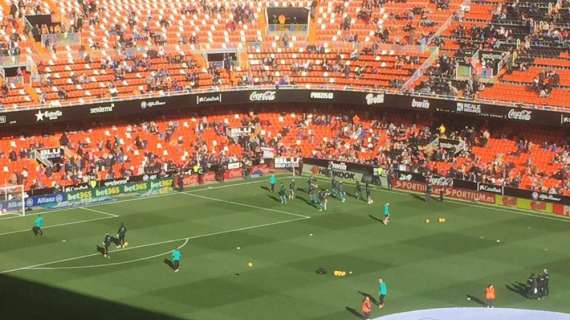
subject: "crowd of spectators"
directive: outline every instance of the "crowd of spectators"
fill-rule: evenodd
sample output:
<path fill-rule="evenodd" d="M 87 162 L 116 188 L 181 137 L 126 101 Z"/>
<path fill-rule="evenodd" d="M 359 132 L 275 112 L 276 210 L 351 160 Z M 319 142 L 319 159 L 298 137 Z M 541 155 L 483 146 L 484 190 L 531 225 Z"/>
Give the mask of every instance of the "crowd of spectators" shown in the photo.
<path fill-rule="evenodd" d="M 42 167 L 40 175 L 48 178 L 57 175 L 64 184 L 85 182 L 94 179 L 106 179 L 145 174 L 189 170 L 198 164 L 205 169 L 222 166 L 230 162 L 240 162 L 247 165 L 259 162 L 263 154 L 262 148 L 272 148 L 277 156 L 306 157 L 371 164 L 390 170 L 400 170 L 442 176 L 495 185 L 527 188 L 552 194 L 561 194 L 570 192 L 570 148 L 563 136 L 538 136 L 530 129 L 525 133 L 517 132 L 516 126 L 485 124 L 466 125 L 456 120 L 429 118 L 388 113 L 370 118 L 370 114 L 357 114 L 331 109 L 329 113 L 311 112 L 268 114 L 242 113 L 235 115 L 240 120 L 229 122 L 228 118 L 201 116 L 156 122 L 145 121 L 127 125 L 118 131 L 116 126 L 104 127 L 105 139 L 95 139 L 90 135 L 91 129 L 65 132 L 59 136 L 59 144 L 67 150 L 60 167 Z M 13 162 L 30 157 L 32 149 L 43 147 L 30 136 L 30 148 L 11 148 L 0 153 L 0 158 Z M 508 151 L 496 153 L 491 160 L 481 153 L 493 139 L 511 141 L 514 147 Z M 551 173 L 543 171 L 531 155 L 538 153 L 554 153 L 548 164 L 559 168 Z M 25 181 L 30 172 L 26 169 L 20 172 L 14 172 L 13 182 L 42 187 L 41 180 Z M 168 146 L 182 150 L 180 156 L 170 155 Z M 453 141 L 454 147 L 438 144 L 438 139 Z M 232 128 L 239 128 L 242 134 L 234 135 L 230 134 Z"/>
<path fill-rule="evenodd" d="M 533 79 L 533 81 L 531 85 L 531 89 L 538 93 L 542 97 L 546 97 L 550 95 L 553 89 L 559 87 L 560 83 L 560 75 L 553 70 L 548 71 L 543 71 L 539 73 L 537 77 Z"/>

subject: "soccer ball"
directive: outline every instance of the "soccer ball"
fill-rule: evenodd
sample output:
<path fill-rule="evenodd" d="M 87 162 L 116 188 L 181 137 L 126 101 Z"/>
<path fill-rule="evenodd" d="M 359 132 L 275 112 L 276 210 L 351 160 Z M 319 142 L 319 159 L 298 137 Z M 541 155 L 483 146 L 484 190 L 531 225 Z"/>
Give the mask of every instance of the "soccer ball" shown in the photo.
<path fill-rule="evenodd" d="M 123 245 L 123 247 L 127 247 L 128 246 L 128 242 L 126 240 Z"/>
<path fill-rule="evenodd" d="M 431 222 L 430 219 L 426 219 L 425 222 L 425 223 L 429 224 Z"/>
<path fill-rule="evenodd" d="M 248 268 L 249 266 L 250 268 L 253 267 L 253 263 L 251 262 L 249 262 L 248 264 Z"/>

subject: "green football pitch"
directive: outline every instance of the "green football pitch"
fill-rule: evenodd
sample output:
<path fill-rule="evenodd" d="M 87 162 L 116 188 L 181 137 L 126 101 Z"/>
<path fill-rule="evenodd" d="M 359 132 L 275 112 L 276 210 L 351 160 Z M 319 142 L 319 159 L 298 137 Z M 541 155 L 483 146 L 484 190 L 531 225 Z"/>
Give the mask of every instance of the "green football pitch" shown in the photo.
<path fill-rule="evenodd" d="M 486 285 L 492 282 L 497 286 L 497 306 L 570 312 L 570 220 L 525 212 L 452 201 L 426 202 L 416 194 L 374 190 L 372 206 L 351 197 L 344 203 L 330 198 L 328 211 L 324 213 L 309 204 L 306 192 L 299 190 L 297 199 L 284 206 L 267 189 L 267 176 L 258 180 L 240 181 L 190 188 L 185 191 L 138 198 L 121 199 L 88 207 L 46 212 L 46 236 L 35 238 L 30 230 L 34 216 L 0 218 L 0 316 L 5 319 L 73 318 L 78 319 L 354 319 L 364 294 L 377 295 L 377 277 L 383 277 L 388 284 L 389 292 L 385 309 L 374 309 L 374 316 L 419 309 L 460 306 L 476 307 Z M 551 295 L 541 302 L 527 299 L 510 286 L 547 267 L 551 275 Z M 124 249 L 112 248 L 110 259 L 105 259 L 96 250 L 106 232 L 115 233 L 122 221 L 127 225 L 129 246 Z M 181 270 L 175 274 L 164 261 L 174 247 L 180 247 L 183 255 Z M 386 227 L 378 221 L 384 202 L 391 202 L 393 222 Z M 334 270 L 353 272 L 342 278 L 332 276 Z M 297 177 L 297 184 L 301 190 L 307 185 L 305 178 Z M 324 276 L 314 272 L 321 267 L 328 271 Z M 280 182 L 288 183 L 290 176 L 279 176 Z M 446 218 L 446 223 L 437 223 L 439 217 Z M 327 187 L 327 182 L 321 181 L 321 187 Z M 354 187 L 346 187 L 350 195 Z"/>

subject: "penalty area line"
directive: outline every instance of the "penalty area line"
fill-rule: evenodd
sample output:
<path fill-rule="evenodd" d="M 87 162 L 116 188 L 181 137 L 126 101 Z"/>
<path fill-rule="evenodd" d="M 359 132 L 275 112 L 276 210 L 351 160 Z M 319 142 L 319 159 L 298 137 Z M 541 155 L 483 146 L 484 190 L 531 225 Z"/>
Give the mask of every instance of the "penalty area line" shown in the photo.
<path fill-rule="evenodd" d="M 128 202 L 141 201 L 172 196 L 177 194 L 180 192 L 170 191 L 172 192 L 147 195 L 125 199 L 114 199 L 109 201 L 88 203 L 59 208 L 43 210 L 28 213 L 25 215 L 18 215 L 9 213 L 0 216 L 0 221 L 22 218 L 35 215 L 43 214 L 47 214 L 65 211 L 90 208 L 110 205 Z M 202 185 L 191 186 L 184 192 L 191 193 L 230 188 L 247 185 L 263 183 L 266 180 L 259 178 L 253 179 L 255 180 L 235 183 L 232 181 L 227 182 L 220 185 L 212 184 L 212 186 Z M 276 176 L 283 176 L 280 174 Z"/>
<path fill-rule="evenodd" d="M 116 218 L 117 217 L 106 215 L 108 216 L 98 218 L 83 220 L 65 223 L 51 225 L 43 227 L 43 229 L 49 229 L 59 227 L 68 226 L 86 223 L 95 222 L 97 221 Z M 17 230 L 8 232 L 0 233 L 0 237 L 3 236 L 9 235 L 26 232 L 31 232 L 31 227 L 27 229 L 25 229 Z"/>
<path fill-rule="evenodd" d="M 77 269 L 81 269 L 105 267 L 128 264 L 153 259 L 167 254 L 171 251 L 168 252 L 132 260 L 113 263 L 102 264 L 86 266 L 54 267 L 46 267 L 55 264 L 79 260 L 99 255 L 102 255 L 99 253 L 95 253 L 58 260 L 22 267 L 1 271 L 0 274 L 4 274 L 28 270 L 54 270 Z M 300 221 L 310 219 L 310 217 L 301 217 L 299 218 L 293 219 L 237 228 L 202 234 L 187 237 L 140 245 L 123 249 L 113 250 L 111 252 L 119 252 L 170 243 L 184 241 L 184 242 L 179 248 L 186 246 L 190 240 L 205 238 L 220 235 L 263 228 L 272 226 Z"/>

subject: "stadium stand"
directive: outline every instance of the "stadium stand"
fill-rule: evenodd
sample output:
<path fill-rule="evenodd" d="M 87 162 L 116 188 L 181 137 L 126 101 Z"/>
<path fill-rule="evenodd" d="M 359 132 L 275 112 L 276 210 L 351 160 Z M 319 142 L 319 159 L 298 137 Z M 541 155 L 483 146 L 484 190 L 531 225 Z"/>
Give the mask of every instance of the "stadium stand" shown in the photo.
<path fill-rule="evenodd" d="M 3 10 L 3 35 L 13 56 L 31 63 L 20 71 L 18 81 L 3 82 L 2 103 L 6 108 L 45 104 L 58 106 L 100 99 L 133 96 L 149 93 L 177 92 L 199 88 L 259 84 L 356 86 L 420 92 L 537 105 L 563 106 L 570 95 L 568 4 L 562 1 L 484 1 L 432 0 L 397 1 L 370 0 L 332 1 L 292 1 L 285 6 L 310 8 L 312 18 L 308 24 L 308 32 L 286 33 L 268 31 L 266 6 L 281 5 L 270 1 L 203 1 L 199 2 L 155 0 L 136 1 L 66 1 L 36 1 L 19 10 L 18 2 Z M 492 81 L 462 80 L 456 77 L 457 58 L 463 59 L 477 70 L 486 68 L 486 58 L 466 56 L 470 49 L 503 56 L 503 67 L 495 72 Z M 29 14 L 50 14 L 57 31 L 41 25 L 39 33 L 64 34 L 67 40 L 37 43 L 21 18 Z M 236 49 L 240 53 L 230 66 L 224 68 L 209 66 L 204 52 L 216 49 Z M 430 66 L 432 54 L 438 58 L 424 75 L 414 73 L 422 65 Z M 81 41 L 72 41 L 72 35 L 79 37 Z"/>
<path fill-rule="evenodd" d="M 70 185 L 95 179 L 102 180 L 128 176 L 164 172 L 183 168 L 188 171 L 199 159 L 210 165 L 229 162 L 258 160 L 261 156 L 261 147 L 274 147 L 278 156 L 307 157 L 373 164 L 387 168 L 398 166 L 412 172 L 420 172 L 426 168 L 439 175 L 498 185 L 504 185 L 554 194 L 570 194 L 568 179 L 568 165 L 569 149 L 563 134 L 553 134 L 544 129 L 530 129 L 522 135 L 516 126 L 501 125 L 479 126 L 463 126 L 456 120 L 449 119 L 446 124 L 438 123 L 439 119 L 429 118 L 418 119 L 416 115 L 384 114 L 379 121 L 368 119 L 365 114 L 355 114 L 332 109 L 328 112 L 313 113 L 305 112 L 287 112 L 240 113 L 221 115 L 207 115 L 100 126 L 81 130 L 70 130 L 55 134 L 6 137 L 1 140 L 2 146 L 0 179 L 34 188 Z M 63 147 L 60 166 L 44 166 L 32 159 L 34 148 L 46 149 Z M 435 146 L 431 142 L 439 137 L 459 141 L 465 147 L 453 151 Z M 230 128 L 247 128 L 250 134 L 240 137 L 233 137 L 228 134 Z"/>
<path fill-rule="evenodd" d="M 228 89 L 238 86 L 269 85 L 323 86 L 341 88 L 356 87 L 420 93 L 551 107 L 567 107 L 570 97 L 569 2 L 557 0 L 508 0 L 486 1 L 432 0 L 385 1 L 377 0 L 290 1 L 286 3 L 259 1 L 82 0 L 10 2 L 2 8 L 0 58 L 4 65 L 21 63 L 13 75 L 2 77 L 0 100 L 4 111 L 41 105 L 61 106 L 105 100 L 183 92 L 199 89 Z M 530 129 L 525 138 L 517 138 L 512 127 L 490 131 L 459 128 L 451 133 L 467 143 L 466 150 L 451 157 L 445 150 L 416 150 L 439 136 L 432 122 L 395 117 L 381 121 L 348 119 L 346 113 L 336 116 L 307 113 L 298 114 L 260 113 L 254 122 L 255 133 L 250 139 L 258 146 L 266 144 L 279 148 L 279 154 L 348 160 L 355 162 L 370 161 L 389 166 L 396 160 L 417 169 L 421 163 L 443 175 L 558 193 L 568 193 L 566 165 L 568 155 L 564 137 Z M 42 186 L 66 185 L 86 179 L 130 174 L 164 166 L 185 166 L 200 153 L 216 159 L 231 157 L 237 160 L 253 156 L 256 147 L 227 138 L 226 127 L 254 121 L 248 114 L 223 115 L 131 124 L 117 124 L 47 135 L 28 133 L 21 137 L 6 133 L 2 139 L 1 179 L 35 188 Z M 271 29 L 267 23 L 280 23 L 276 17 L 267 17 L 266 7 L 281 6 L 311 9 L 306 32 L 282 32 Z M 51 172 L 34 160 L 30 151 L 35 148 L 54 148 L 65 146 L 63 170 Z M 212 64 L 207 58 L 210 53 L 223 53 L 224 64 Z M 468 79 L 459 78 L 461 62 L 470 69 Z M 32 25 L 30 17 L 50 17 L 45 24 Z M 499 66 L 488 75 L 491 64 Z"/>

